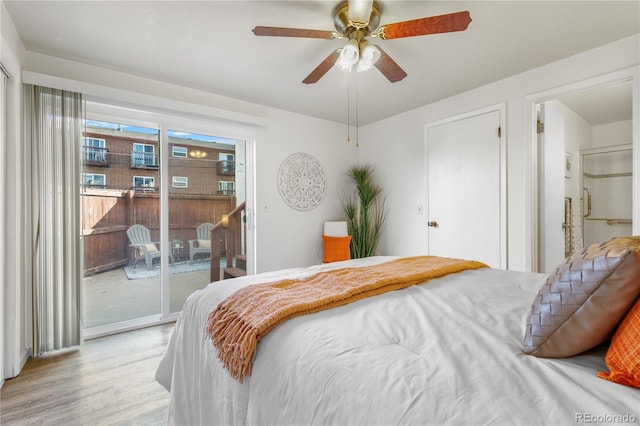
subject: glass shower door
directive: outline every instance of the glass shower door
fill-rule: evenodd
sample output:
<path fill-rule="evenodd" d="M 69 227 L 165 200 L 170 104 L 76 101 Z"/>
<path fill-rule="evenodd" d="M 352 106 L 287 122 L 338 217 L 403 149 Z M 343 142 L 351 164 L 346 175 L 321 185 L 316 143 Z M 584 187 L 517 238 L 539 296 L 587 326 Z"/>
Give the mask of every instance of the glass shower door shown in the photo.
<path fill-rule="evenodd" d="M 623 145 L 592 149 L 582 151 L 582 176 L 583 200 L 582 204 L 583 218 L 583 242 L 585 247 L 593 243 L 603 241 L 616 236 L 627 236 L 632 234 L 632 150 L 631 145 Z"/>

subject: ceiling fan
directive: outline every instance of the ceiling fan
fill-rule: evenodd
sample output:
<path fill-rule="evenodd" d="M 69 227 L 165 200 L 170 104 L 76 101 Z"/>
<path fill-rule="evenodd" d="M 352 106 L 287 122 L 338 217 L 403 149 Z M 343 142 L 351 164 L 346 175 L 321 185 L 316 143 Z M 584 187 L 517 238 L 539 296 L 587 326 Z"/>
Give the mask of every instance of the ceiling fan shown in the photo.
<path fill-rule="evenodd" d="M 381 4 L 374 0 L 344 0 L 333 9 L 335 31 L 292 28 L 257 26 L 251 31 L 258 36 L 271 36 L 328 39 L 345 38 L 350 39 L 345 47 L 332 51 L 302 82 L 306 84 L 317 83 L 335 64 L 348 71 L 355 69 L 359 71 L 375 67 L 392 83 L 402 80 L 407 74 L 380 46 L 369 43 L 367 37 L 385 40 L 449 32 L 464 31 L 471 21 L 470 12 L 464 11 L 436 16 L 426 17 L 379 26 L 382 9 Z"/>

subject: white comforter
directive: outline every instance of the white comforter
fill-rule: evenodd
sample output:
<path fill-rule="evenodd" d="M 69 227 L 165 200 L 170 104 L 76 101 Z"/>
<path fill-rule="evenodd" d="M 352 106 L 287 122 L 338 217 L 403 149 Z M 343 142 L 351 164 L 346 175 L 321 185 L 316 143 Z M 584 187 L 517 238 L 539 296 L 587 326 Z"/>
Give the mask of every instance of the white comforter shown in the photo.
<path fill-rule="evenodd" d="M 368 265 L 394 259 L 388 256 L 363 259 L 263 274 L 213 283 L 192 295 L 185 304 L 164 357 L 156 372 L 156 379 L 170 391 L 169 423 L 181 425 L 222 425 L 239 424 L 262 425 L 394 425 L 398 424 L 471 425 L 489 424 L 508 425 L 568 425 L 586 423 L 640 424 L 640 391 L 598 378 L 594 374 L 604 367 L 604 349 L 599 349 L 570 359 L 539 359 L 520 352 L 526 317 L 535 294 L 544 281 L 544 275 L 487 269 L 457 273 L 424 284 L 362 300 L 349 305 L 293 319 L 277 327 L 259 343 L 251 376 L 241 383 L 230 377 L 218 359 L 216 350 L 204 331 L 207 317 L 220 301 L 242 286 L 289 277 L 300 277 L 331 268 Z"/>

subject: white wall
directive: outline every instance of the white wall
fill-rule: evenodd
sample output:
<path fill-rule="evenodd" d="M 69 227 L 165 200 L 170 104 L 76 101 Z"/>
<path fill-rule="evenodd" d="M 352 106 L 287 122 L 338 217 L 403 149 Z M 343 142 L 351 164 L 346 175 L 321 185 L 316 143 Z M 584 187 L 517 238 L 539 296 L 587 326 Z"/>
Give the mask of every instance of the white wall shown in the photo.
<path fill-rule="evenodd" d="M 427 245 L 427 230 L 424 216 L 417 216 L 415 206 L 424 203 L 425 198 L 423 157 L 424 125 L 449 117 L 505 102 L 507 119 L 507 140 L 508 268 L 515 270 L 532 270 L 533 254 L 533 148 L 531 144 L 532 136 L 528 131 L 532 125 L 525 116 L 528 97 L 558 87 L 571 84 L 623 69 L 636 66 L 640 63 L 640 36 L 636 35 L 584 53 L 549 64 L 398 115 L 360 128 L 360 142 L 359 161 L 371 163 L 379 172 L 383 186 L 389 194 L 391 209 L 389 223 L 381 240 L 380 251 L 384 254 L 406 254 L 425 253 Z M 430 90 L 426 82 L 424 90 Z"/>
<path fill-rule="evenodd" d="M 631 120 L 623 121 L 593 126 L 592 131 L 592 138 L 593 142 L 592 147 L 600 147 L 618 145 L 623 145 L 632 143 L 633 137 L 633 124 Z"/>
<path fill-rule="evenodd" d="M 267 117 L 269 124 L 256 130 L 256 187 L 257 271 L 264 271 L 322 263 L 322 241 L 321 237 L 324 221 L 343 218 L 341 199 L 347 185 L 345 173 L 354 163 L 356 156 L 354 145 L 345 142 L 345 125 L 311 118 L 282 111 L 271 110 Z M 290 155 L 299 151 L 312 155 L 323 165 L 327 178 L 327 192 L 321 204 L 314 209 L 303 212 L 292 209 L 283 202 L 277 188 L 277 171 L 283 160 Z"/>
<path fill-rule="evenodd" d="M 579 169 L 580 163 L 579 150 L 593 147 L 593 127 L 581 117 L 571 110 L 557 101 L 552 102 L 557 104 L 563 116 L 565 130 L 564 135 L 564 151 L 572 153 L 573 165 L 573 170 L 570 178 L 565 179 L 565 188 L 564 195 L 571 197 L 574 203 L 578 203 L 581 196 L 580 189 Z"/>
<path fill-rule="evenodd" d="M 581 176 L 581 163 L 580 150 L 588 148 L 593 145 L 593 127 L 586 121 L 572 111 L 561 104 L 564 113 L 565 127 L 565 136 L 564 145 L 565 151 L 572 153 L 573 169 L 570 178 L 565 178 L 565 187 L 564 196 L 570 197 L 572 201 L 572 219 L 574 223 L 581 221 L 582 210 L 581 201 L 582 195 Z M 583 246 L 582 235 L 582 230 L 575 225 L 573 232 L 572 250 L 577 250 Z M 546 271 L 550 272 L 555 265 L 548 265 Z M 555 264 L 559 263 L 563 258 L 557 258 Z"/>
<path fill-rule="evenodd" d="M 4 214 L 4 237 L 0 241 L 4 250 L 4 267 L 0 272 L 0 291 L 2 295 L 0 341 L 0 379 L 15 376 L 21 369 L 28 356 L 25 338 L 25 310 L 26 302 L 23 269 L 23 258 L 28 249 L 23 242 L 21 231 L 22 227 L 22 214 L 20 208 L 23 191 L 20 187 L 22 154 L 21 133 L 22 88 L 20 80 L 20 71 L 24 53 L 24 48 L 11 21 L 3 3 L 0 6 L 0 33 L 2 37 L 0 51 L 0 59 L 12 76 L 7 85 L 7 109 L 5 158 L 0 170 L 4 175 L 5 190 L 0 192 L 4 195 L 4 199 L 0 200 Z"/>

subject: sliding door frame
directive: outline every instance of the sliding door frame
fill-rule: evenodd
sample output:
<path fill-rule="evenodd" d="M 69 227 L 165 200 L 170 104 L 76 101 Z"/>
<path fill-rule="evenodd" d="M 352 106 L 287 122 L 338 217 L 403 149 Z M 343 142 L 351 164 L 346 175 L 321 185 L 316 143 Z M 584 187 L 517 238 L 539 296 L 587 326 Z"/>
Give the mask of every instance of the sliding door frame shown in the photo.
<path fill-rule="evenodd" d="M 255 273 L 256 258 L 255 227 L 255 133 L 254 127 L 214 119 L 210 117 L 176 112 L 155 111 L 151 108 L 143 106 L 135 107 L 118 105 L 117 103 L 87 97 L 86 119 L 118 123 L 123 122 L 127 124 L 159 129 L 160 163 L 160 241 L 168 241 L 169 223 L 168 213 L 169 209 L 168 131 L 189 129 L 192 133 L 206 134 L 236 140 L 246 141 L 246 190 L 247 274 Z M 160 276 L 161 288 L 161 305 L 160 314 L 83 329 L 83 336 L 85 340 L 115 333 L 167 322 L 171 322 L 177 319 L 179 312 L 170 313 L 168 257 L 162 255 Z"/>

